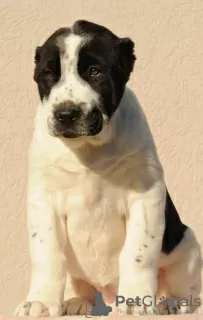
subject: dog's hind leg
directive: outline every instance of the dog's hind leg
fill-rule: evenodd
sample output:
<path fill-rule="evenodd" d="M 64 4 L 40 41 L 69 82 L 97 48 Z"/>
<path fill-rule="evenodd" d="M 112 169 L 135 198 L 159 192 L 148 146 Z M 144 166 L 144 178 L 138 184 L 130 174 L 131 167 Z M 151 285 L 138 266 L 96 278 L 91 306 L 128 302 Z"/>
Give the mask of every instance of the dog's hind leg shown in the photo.
<path fill-rule="evenodd" d="M 179 311 L 179 313 L 191 313 L 195 312 L 197 308 L 201 305 L 200 294 L 202 285 L 201 281 L 202 261 L 200 247 L 192 230 L 188 228 L 185 233 L 185 235 L 179 246 L 175 249 L 173 254 L 175 258 L 174 262 L 167 268 L 167 281 L 170 292 L 170 297 L 176 297 Z M 169 308 L 172 313 L 173 307 L 172 298 L 170 298 L 169 304 Z"/>

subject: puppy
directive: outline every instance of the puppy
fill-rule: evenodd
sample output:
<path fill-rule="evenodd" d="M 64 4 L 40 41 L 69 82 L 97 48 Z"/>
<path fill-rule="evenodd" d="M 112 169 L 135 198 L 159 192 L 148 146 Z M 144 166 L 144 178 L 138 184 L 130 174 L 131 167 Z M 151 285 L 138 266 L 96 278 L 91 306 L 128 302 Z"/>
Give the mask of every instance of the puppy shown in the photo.
<path fill-rule="evenodd" d="M 136 314 L 155 312 L 157 303 L 155 298 L 160 292 L 167 297 L 186 298 L 198 298 L 201 288 L 201 277 L 202 259 L 199 245 L 191 229 L 182 223 L 165 185 L 164 174 L 146 118 L 136 97 L 126 86 L 136 60 L 133 41 L 128 38 L 120 38 L 104 27 L 87 21 L 78 20 L 69 28 L 61 28 L 51 35 L 42 46 L 36 49 L 34 79 L 37 83 L 40 99 L 35 121 L 35 127 L 29 153 L 29 174 L 27 207 L 29 244 L 32 267 L 32 275 L 29 293 L 25 301 L 21 303 L 15 311 L 15 315 L 32 316 L 52 316 L 85 314 L 86 310 L 83 300 L 87 299 L 89 308 L 94 304 L 96 291 L 102 292 L 106 304 L 112 304 L 116 296 L 122 296 L 128 303 L 120 303 L 114 308 L 120 313 L 134 312 Z M 194 308 L 194 302 L 192 306 L 179 306 L 182 312 L 191 312 Z M 129 307 L 129 301 L 138 296 L 141 302 Z"/>

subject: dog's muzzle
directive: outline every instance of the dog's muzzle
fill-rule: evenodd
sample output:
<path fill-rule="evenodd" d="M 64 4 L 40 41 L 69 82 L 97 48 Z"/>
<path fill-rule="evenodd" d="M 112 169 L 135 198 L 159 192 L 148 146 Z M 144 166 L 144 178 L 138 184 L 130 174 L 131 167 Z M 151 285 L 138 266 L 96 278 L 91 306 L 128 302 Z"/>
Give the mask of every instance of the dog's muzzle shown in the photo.
<path fill-rule="evenodd" d="M 65 102 L 54 106 L 53 116 L 52 125 L 51 123 L 50 133 L 55 136 L 62 136 L 68 138 L 74 138 L 82 136 L 93 136 L 99 134 L 102 129 L 103 123 L 103 117 L 102 113 L 99 108 L 95 106 L 87 113 L 85 111 L 85 104 L 79 104 L 77 105 L 70 101 Z"/>

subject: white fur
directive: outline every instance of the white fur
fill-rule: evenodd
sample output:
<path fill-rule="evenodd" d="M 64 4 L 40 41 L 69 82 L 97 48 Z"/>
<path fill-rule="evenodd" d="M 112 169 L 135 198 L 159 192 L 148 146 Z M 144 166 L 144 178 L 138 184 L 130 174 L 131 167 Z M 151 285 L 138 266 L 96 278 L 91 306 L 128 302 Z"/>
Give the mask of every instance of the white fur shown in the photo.
<path fill-rule="evenodd" d="M 29 155 L 28 216 L 28 227 L 30 251 L 32 263 L 32 279 L 27 301 L 39 301 L 38 309 L 24 303 L 17 308 L 15 315 L 44 315 L 43 304 L 47 306 L 50 315 L 58 316 L 63 313 L 62 306 L 63 301 L 77 296 L 78 300 L 70 300 L 67 306 L 67 314 L 84 313 L 79 297 L 87 297 L 92 304 L 94 299 L 93 288 L 100 290 L 107 296 L 119 294 L 128 297 L 155 295 L 159 286 L 159 291 L 166 291 L 165 282 L 157 281 L 159 267 L 166 269 L 171 263 L 168 281 L 169 294 L 184 297 L 193 290 L 198 294 L 199 278 L 201 263 L 200 251 L 194 236 L 189 230 L 185 238 L 170 256 L 160 254 L 165 222 L 164 217 L 165 196 L 166 192 L 163 172 L 147 122 L 138 101 L 132 92 L 126 89 L 119 107 L 109 123 L 98 136 L 77 138 L 72 140 L 55 138 L 48 134 L 46 118 L 43 116 L 44 110 L 40 104 L 38 109 L 35 124 L 35 129 Z M 88 87 L 74 75 L 70 80 L 69 85 L 77 86 L 74 97 L 80 99 L 85 95 L 91 100 L 93 96 Z M 48 104 L 58 95 L 68 100 L 66 91 L 67 80 L 56 88 Z M 74 36 L 73 40 L 75 49 L 80 42 L 80 38 Z M 69 52 L 69 57 L 76 54 L 73 48 Z M 120 308 L 125 312 L 126 305 Z M 144 311 L 142 306 L 137 311 Z"/>

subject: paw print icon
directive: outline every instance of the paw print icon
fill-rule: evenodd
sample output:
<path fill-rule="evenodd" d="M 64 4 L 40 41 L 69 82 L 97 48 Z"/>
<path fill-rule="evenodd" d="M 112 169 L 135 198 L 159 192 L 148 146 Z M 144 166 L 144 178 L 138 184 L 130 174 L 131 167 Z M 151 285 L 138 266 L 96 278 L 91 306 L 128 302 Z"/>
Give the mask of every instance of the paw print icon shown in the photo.
<path fill-rule="evenodd" d="M 91 314 L 93 316 L 108 316 L 108 314 L 112 311 L 112 307 L 108 306 L 106 306 L 103 300 L 102 295 L 100 292 L 97 292 L 96 295 L 95 305 L 93 306 Z"/>

